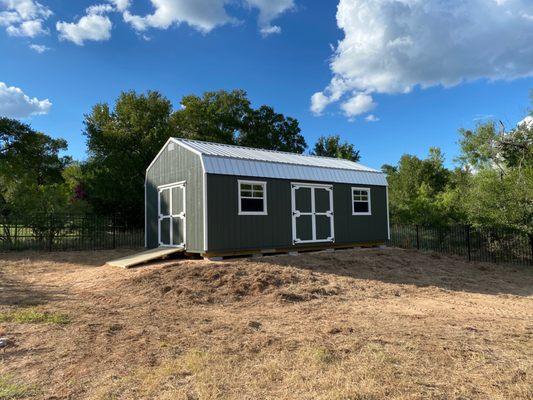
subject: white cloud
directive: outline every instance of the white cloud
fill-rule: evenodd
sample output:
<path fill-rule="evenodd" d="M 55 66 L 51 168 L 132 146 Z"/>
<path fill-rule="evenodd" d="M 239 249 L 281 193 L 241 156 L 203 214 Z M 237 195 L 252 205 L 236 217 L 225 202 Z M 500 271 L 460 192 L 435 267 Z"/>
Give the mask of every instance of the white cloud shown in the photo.
<path fill-rule="evenodd" d="M 518 126 L 525 125 L 525 127 L 529 128 L 533 128 L 533 116 L 527 116 L 516 125 Z"/>
<path fill-rule="evenodd" d="M 17 26 L 13 25 L 8 26 L 6 30 L 9 35 L 11 36 L 28 37 L 32 38 L 41 35 L 47 34 L 50 32 L 42 26 L 43 20 L 29 20 L 23 22 Z"/>
<path fill-rule="evenodd" d="M 30 43 L 29 48 L 35 51 L 40 54 L 41 54 L 51 49 L 45 45 L 31 44 Z"/>
<path fill-rule="evenodd" d="M 145 16 L 135 15 L 128 11 L 130 1 L 124 0 L 111 0 L 118 10 L 124 11 L 123 18 L 128 23 L 137 31 L 144 31 L 151 28 L 165 29 L 185 23 L 206 34 L 218 26 L 234 22 L 237 20 L 228 14 L 225 5 L 235 2 L 231 0 L 150 0 L 154 8 L 154 12 Z M 258 24 L 261 34 L 265 36 L 282 32 L 280 27 L 270 23 L 282 13 L 294 8 L 294 0 L 242 0 L 248 7 L 259 10 Z"/>
<path fill-rule="evenodd" d="M 36 98 L 31 98 L 25 94 L 20 88 L 14 87 L 9 87 L 4 83 L 0 81 L 0 116 L 12 118 L 26 118 L 33 115 L 47 114 L 53 104 L 47 99 L 43 100 L 39 100 Z"/>
<path fill-rule="evenodd" d="M 16 12 L 19 16 L 21 20 L 29 20 L 41 18 L 47 18 L 53 14 L 51 10 L 45 6 L 35 1 L 31 0 L 0 0 L 0 4 L 4 6 L 8 11 L 12 11 Z"/>
<path fill-rule="evenodd" d="M 59 33 L 59 38 L 62 40 L 67 40 L 81 46 L 86 41 L 101 41 L 108 40 L 111 36 L 112 23 L 108 17 L 104 15 L 94 14 L 89 13 L 88 15 L 84 16 L 76 23 L 58 22 L 56 24 L 56 28 Z"/>
<path fill-rule="evenodd" d="M 115 8 L 110 4 L 100 4 L 96 5 L 93 5 L 87 8 L 86 9 L 86 13 L 89 14 L 100 14 L 100 15 L 114 11 L 115 11 Z"/>
<path fill-rule="evenodd" d="M 329 98 L 321 92 L 317 92 L 312 95 L 311 100 L 311 111 L 316 115 L 320 115 L 329 103 L 331 102 Z"/>
<path fill-rule="evenodd" d="M 369 115 L 365 117 L 365 121 L 370 122 L 376 122 L 380 120 L 378 117 L 373 114 L 369 114 Z"/>
<path fill-rule="evenodd" d="M 0 8 L 5 8 L 0 13 L 0 26 L 5 26 L 7 32 L 10 36 L 33 37 L 49 33 L 47 29 L 43 27 L 43 22 L 53 14 L 51 10 L 45 6 L 33 0 L 0 0 Z"/>
<path fill-rule="evenodd" d="M 268 26 L 267 26 L 260 28 L 260 33 L 265 37 L 274 34 L 280 34 L 281 32 L 281 27 L 274 25 L 275 26 L 270 25 Z"/>
<path fill-rule="evenodd" d="M 285 12 L 294 8 L 294 0 L 245 0 L 251 8 L 257 8 L 259 11 L 259 18 L 258 22 L 260 30 L 263 36 L 280 33 L 282 29 L 278 26 L 270 24 L 277 17 Z"/>
<path fill-rule="evenodd" d="M 424 88 L 439 85 L 449 87 L 465 82 L 479 79 L 498 80 L 510 80 L 533 75 L 533 21 L 529 18 L 533 13 L 533 1 L 526 0 L 338 0 L 337 25 L 344 33 L 344 38 L 338 43 L 330 65 L 334 77 L 319 97 L 316 93 L 312 99 L 312 110 L 319 114 L 329 103 L 353 96 L 341 106 L 344 112 L 354 104 L 353 97 L 363 93 L 366 97 L 376 93 L 407 93 L 417 86 Z"/>
<path fill-rule="evenodd" d="M 375 108 L 376 104 L 370 95 L 363 93 L 357 93 L 341 104 L 341 108 L 346 116 L 352 118 L 356 116 L 367 112 Z"/>
<path fill-rule="evenodd" d="M 225 4 L 230 0 L 198 0 L 194 1 L 186 0 L 150 0 L 155 9 L 154 13 L 144 16 L 133 15 L 129 11 L 125 11 L 123 15 L 125 21 L 130 24 L 136 31 L 144 31 L 149 28 L 153 28 L 166 29 L 174 25 L 178 25 L 185 23 L 202 32 L 206 33 L 219 26 L 234 20 L 226 13 Z"/>
<path fill-rule="evenodd" d="M 16 23 L 20 22 L 21 18 L 19 14 L 17 12 L 11 11 L 2 11 L 4 12 L 0 12 L 0 26 L 9 26 Z"/>

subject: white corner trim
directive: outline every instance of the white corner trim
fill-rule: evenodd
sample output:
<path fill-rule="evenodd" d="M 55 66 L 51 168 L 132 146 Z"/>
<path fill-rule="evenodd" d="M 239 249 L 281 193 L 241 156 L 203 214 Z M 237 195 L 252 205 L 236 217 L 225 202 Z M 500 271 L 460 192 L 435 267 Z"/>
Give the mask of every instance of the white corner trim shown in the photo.
<path fill-rule="evenodd" d="M 203 171 L 202 175 L 203 183 L 203 244 L 204 252 L 208 252 L 208 209 L 207 186 L 207 174 L 204 167 L 203 159 L 201 157 L 202 163 L 201 161 Z"/>
<path fill-rule="evenodd" d="M 368 216 L 372 215 L 371 204 L 371 189 L 368 187 L 351 187 L 351 201 L 352 215 L 355 216 Z M 368 207 L 368 212 L 355 212 L 354 209 L 354 201 L 353 197 L 355 189 L 356 190 L 367 191 L 368 195 L 368 201 L 367 199 Z M 363 202 L 365 201 L 360 201 Z"/>
<path fill-rule="evenodd" d="M 268 215 L 268 211 L 267 206 L 268 205 L 267 198 L 267 181 L 239 180 L 238 181 L 238 215 L 259 216 L 264 216 Z M 259 212 L 246 211 L 242 211 L 241 192 L 241 184 L 260 185 L 263 187 L 263 211 Z"/>
<path fill-rule="evenodd" d="M 145 172 L 144 191 L 144 214 L 145 212 L 144 221 L 144 246 L 146 249 L 147 245 L 147 235 L 148 227 L 147 206 L 147 172 Z"/>
<path fill-rule="evenodd" d="M 391 239 L 390 228 L 390 220 L 389 205 L 388 186 L 386 188 L 386 202 L 387 220 L 387 235 L 389 241 Z"/>

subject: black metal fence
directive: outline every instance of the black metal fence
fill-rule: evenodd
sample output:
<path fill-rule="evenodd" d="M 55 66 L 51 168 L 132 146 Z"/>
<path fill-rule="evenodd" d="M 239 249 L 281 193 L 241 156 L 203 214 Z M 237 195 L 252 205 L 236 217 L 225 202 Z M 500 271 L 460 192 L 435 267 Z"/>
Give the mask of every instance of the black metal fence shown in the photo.
<path fill-rule="evenodd" d="M 480 261 L 506 264 L 527 265 L 533 265 L 533 238 L 510 230 L 497 229 L 474 228 L 467 226 L 432 227 L 416 225 L 393 225 L 391 227 L 391 237 L 389 244 L 396 247 L 432 251 L 464 257 L 470 261 Z"/>
<path fill-rule="evenodd" d="M 94 250 L 120 248 L 132 248 L 144 246 L 144 229 L 128 225 L 125 219 L 118 216 L 105 217 L 93 215 L 41 214 L 31 214 L 33 215 L 0 217 L 0 251 L 17 250 L 35 250 L 50 251 L 73 250 Z"/>
<path fill-rule="evenodd" d="M 47 214 L 33 214 L 22 216 L 0 217 L 0 251 L 19 250 L 36 250 L 49 251 L 72 250 L 94 250 L 120 248 L 135 248 L 144 246 L 144 229 L 137 226 L 129 225 L 125 219 L 120 216 L 105 217 L 93 215 Z M 392 224 L 389 245 L 402 248 L 426 250 L 461 256 L 469 260 L 522 265 L 533 265 L 533 238 L 506 229 L 481 229 L 465 226 L 431 227 L 416 225 L 404 225 Z"/>

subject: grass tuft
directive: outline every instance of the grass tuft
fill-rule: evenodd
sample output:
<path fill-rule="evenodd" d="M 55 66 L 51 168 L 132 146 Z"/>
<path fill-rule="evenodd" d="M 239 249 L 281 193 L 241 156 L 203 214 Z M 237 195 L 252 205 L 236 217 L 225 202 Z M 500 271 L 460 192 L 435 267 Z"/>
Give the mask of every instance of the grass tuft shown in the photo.
<path fill-rule="evenodd" d="M 26 385 L 15 382 L 11 376 L 7 375 L 0 375 L 0 400 L 9 400 L 14 399 L 31 396 L 34 391 L 31 387 Z"/>
<path fill-rule="evenodd" d="M 20 310 L 5 312 L 0 312 L 0 322 L 32 323 L 64 324 L 70 323 L 70 319 L 67 315 L 59 313 L 51 312 L 40 312 L 30 308 L 25 308 Z"/>
<path fill-rule="evenodd" d="M 313 357 L 318 363 L 327 365 L 333 363 L 335 360 L 335 356 L 333 352 L 326 348 L 318 348 L 314 349 L 311 349 Z"/>

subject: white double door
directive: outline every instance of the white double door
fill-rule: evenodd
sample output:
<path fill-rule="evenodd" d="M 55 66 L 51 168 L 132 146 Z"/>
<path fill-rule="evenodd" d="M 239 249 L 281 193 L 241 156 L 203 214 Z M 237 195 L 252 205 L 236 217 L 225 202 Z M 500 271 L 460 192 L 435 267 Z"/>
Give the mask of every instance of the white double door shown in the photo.
<path fill-rule="evenodd" d="M 333 200 L 333 189 L 332 185 L 325 185 L 298 183 L 291 183 L 292 207 L 292 220 L 293 244 L 321 242 L 334 242 L 334 223 Z"/>
<path fill-rule="evenodd" d="M 185 247 L 186 239 L 186 188 L 184 182 L 167 185 L 158 187 L 158 240 L 160 246 L 177 247 Z"/>

